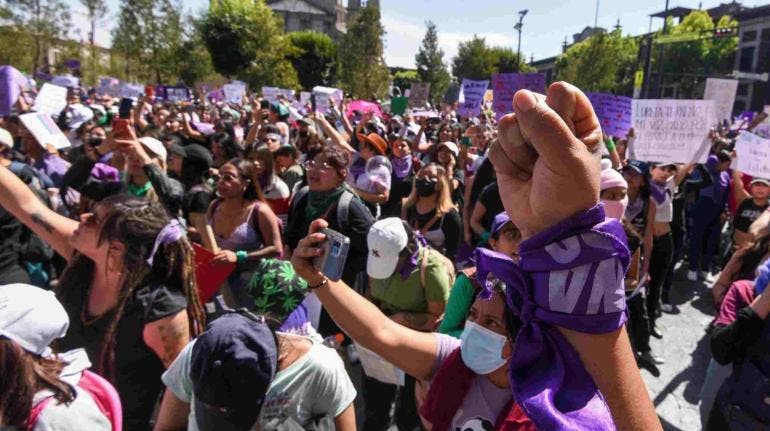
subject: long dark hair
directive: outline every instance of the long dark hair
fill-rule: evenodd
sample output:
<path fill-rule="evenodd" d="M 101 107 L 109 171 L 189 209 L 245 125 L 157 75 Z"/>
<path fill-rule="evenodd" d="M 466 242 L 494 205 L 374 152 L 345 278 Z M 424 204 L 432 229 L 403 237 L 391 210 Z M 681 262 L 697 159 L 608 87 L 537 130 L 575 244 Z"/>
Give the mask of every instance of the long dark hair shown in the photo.
<path fill-rule="evenodd" d="M 99 358 L 94 358 L 97 362 L 96 370 L 114 381 L 114 365 L 115 333 L 124 311 L 125 307 L 135 290 L 151 282 L 164 285 L 171 289 L 177 289 L 183 292 L 187 300 L 188 323 L 191 336 L 196 336 L 205 326 L 205 313 L 197 291 L 193 250 L 186 237 L 160 246 L 151 267 L 146 263 L 158 234 L 170 221 L 164 206 L 157 203 L 124 195 L 115 195 L 107 198 L 96 204 L 107 208 L 99 236 L 99 244 L 109 241 L 118 241 L 125 246 L 122 264 L 124 276 L 119 294 L 117 307 L 114 311 L 101 345 Z M 86 298 L 70 298 L 81 289 L 73 289 L 71 284 L 91 280 L 94 269 L 94 261 L 78 253 L 70 262 L 62 275 L 58 294 L 64 304 L 82 303 L 85 308 Z"/>
<path fill-rule="evenodd" d="M 261 202 L 266 202 L 264 195 L 259 183 L 259 178 L 256 171 L 256 168 L 252 162 L 246 159 L 238 158 L 230 160 L 226 163 L 234 166 L 239 173 L 241 177 L 249 181 L 251 185 L 245 189 L 243 196 L 243 199 L 250 201 L 257 200 Z"/>
<path fill-rule="evenodd" d="M 758 238 L 752 247 L 748 249 L 741 259 L 741 264 L 739 269 L 732 277 L 732 281 L 743 279 L 748 279 L 753 280 L 755 277 L 755 271 L 764 258 L 770 251 L 770 234 L 765 234 Z"/>
<path fill-rule="evenodd" d="M 45 358 L 30 353 L 12 340 L 0 337 L 0 373 L 3 377 L 0 381 L 0 425 L 27 429 L 30 424 L 27 423 L 33 404 L 33 399 L 36 393 L 41 390 L 50 390 L 53 394 L 54 399 L 61 403 L 69 404 L 77 397 L 74 388 L 62 381 L 59 377 L 66 363 L 55 357 Z"/>

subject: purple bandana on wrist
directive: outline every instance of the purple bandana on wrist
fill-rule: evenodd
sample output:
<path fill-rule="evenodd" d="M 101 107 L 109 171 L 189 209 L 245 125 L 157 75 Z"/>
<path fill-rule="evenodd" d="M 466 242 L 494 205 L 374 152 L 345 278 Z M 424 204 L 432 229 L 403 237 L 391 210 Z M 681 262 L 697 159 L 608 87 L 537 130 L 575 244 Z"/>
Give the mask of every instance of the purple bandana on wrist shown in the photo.
<path fill-rule="evenodd" d="M 521 259 L 518 265 L 507 256 L 481 248 L 476 248 L 477 280 L 487 280 L 491 273 L 506 284 L 506 303 L 524 323 L 516 336 L 516 347 L 509 362 L 509 376 L 514 397 L 539 429 L 579 430 L 601 430 L 616 429 L 604 398 L 583 365 L 577 353 L 555 326 L 562 327 L 580 332 L 597 334 L 615 331 L 625 323 L 625 298 L 623 281 L 629 260 L 625 234 L 619 221 L 605 218 L 603 206 L 599 205 L 576 215 L 521 243 L 519 250 Z"/>
<path fill-rule="evenodd" d="M 152 267 L 154 260 L 154 258 L 158 250 L 160 245 L 164 245 L 173 242 L 178 241 L 183 235 L 183 230 L 178 220 L 177 219 L 173 219 L 162 228 L 156 236 L 152 250 L 146 262 Z"/>

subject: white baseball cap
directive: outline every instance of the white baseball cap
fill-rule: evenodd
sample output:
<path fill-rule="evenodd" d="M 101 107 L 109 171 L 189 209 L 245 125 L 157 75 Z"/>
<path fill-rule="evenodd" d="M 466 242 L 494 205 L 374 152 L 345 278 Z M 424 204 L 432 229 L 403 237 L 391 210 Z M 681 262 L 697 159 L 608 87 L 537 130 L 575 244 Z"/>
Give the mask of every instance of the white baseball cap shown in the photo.
<path fill-rule="evenodd" d="M 455 158 L 459 157 L 460 151 L 458 145 L 455 143 L 450 141 L 446 141 L 439 144 L 438 148 L 445 147 L 455 156 Z"/>
<path fill-rule="evenodd" d="M 369 276 L 375 279 L 387 279 L 395 272 L 398 262 L 400 253 L 406 246 L 408 242 L 408 236 L 401 219 L 394 217 L 390 217 L 378 221 L 372 225 L 368 233 L 367 238 L 369 253 L 367 261 L 367 272 Z"/>
<path fill-rule="evenodd" d="M 0 286 L 0 335 L 13 341 L 31 353 L 45 357 L 51 355 L 50 344 L 56 339 L 63 337 L 66 333 L 69 323 L 69 318 L 64 308 L 52 292 L 27 284 L 9 284 Z"/>
<path fill-rule="evenodd" d="M 151 152 L 165 162 L 167 159 L 167 151 L 165 147 L 162 142 L 154 138 L 150 137 L 142 137 L 137 140 Z"/>
<path fill-rule="evenodd" d="M 0 145 L 2 145 L 6 146 L 10 148 L 13 148 L 14 143 L 12 135 L 6 129 L 2 128 L 0 128 Z"/>

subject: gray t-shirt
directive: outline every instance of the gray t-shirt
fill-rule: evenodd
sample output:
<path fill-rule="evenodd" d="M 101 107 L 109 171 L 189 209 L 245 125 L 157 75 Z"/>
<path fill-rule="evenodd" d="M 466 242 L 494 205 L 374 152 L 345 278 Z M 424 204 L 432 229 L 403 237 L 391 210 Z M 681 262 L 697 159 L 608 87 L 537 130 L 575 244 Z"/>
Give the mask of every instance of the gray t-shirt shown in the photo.
<path fill-rule="evenodd" d="M 494 429 L 499 415 L 511 398 L 510 388 L 500 388 L 496 386 L 485 376 L 476 376 L 461 406 L 456 413 L 452 421 L 451 429 L 462 430 L 490 430 Z M 449 335 L 436 333 L 437 349 L 437 358 L 434 370 L 434 374 L 452 352 L 461 346 L 460 340 Z"/>
<path fill-rule="evenodd" d="M 296 336 L 310 341 L 314 344 L 309 351 L 284 370 L 278 372 L 270 386 L 261 410 L 259 421 L 260 429 L 279 429 L 287 423 L 293 422 L 304 428 L 312 427 L 312 423 L 326 417 L 332 420 L 323 422 L 333 424 L 333 418 L 342 413 L 355 399 L 356 391 L 346 371 L 343 363 L 336 351 L 325 346 L 310 338 Z M 182 350 L 177 358 L 162 376 L 163 383 L 182 401 L 190 404 L 190 415 L 188 419 L 188 431 L 199 431 L 194 418 L 193 385 L 190 375 L 190 366 L 192 351 L 195 339 Z"/>

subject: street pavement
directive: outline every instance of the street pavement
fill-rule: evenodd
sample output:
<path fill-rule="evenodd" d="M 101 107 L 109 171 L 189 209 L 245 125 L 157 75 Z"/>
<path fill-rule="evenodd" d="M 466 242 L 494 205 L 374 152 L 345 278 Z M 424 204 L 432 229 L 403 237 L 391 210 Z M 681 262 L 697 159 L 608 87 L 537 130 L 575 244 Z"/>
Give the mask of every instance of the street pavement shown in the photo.
<path fill-rule="evenodd" d="M 710 284 L 703 282 L 691 282 L 686 279 L 686 271 L 684 267 L 677 272 L 672 288 L 671 299 L 678 309 L 678 313 L 663 314 L 656 324 L 663 333 L 663 339 L 651 338 L 652 353 L 665 359 L 665 363 L 658 366 L 661 373 L 659 377 L 655 377 L 645 370 L 640 370 L 661 421 L 665 430 L 680 430 L 693 431 L 702 429 L 698 407 L 699 395 L 711 357 L 708 336 L 704 330 L 714 317 L 711 295 Z"/>

